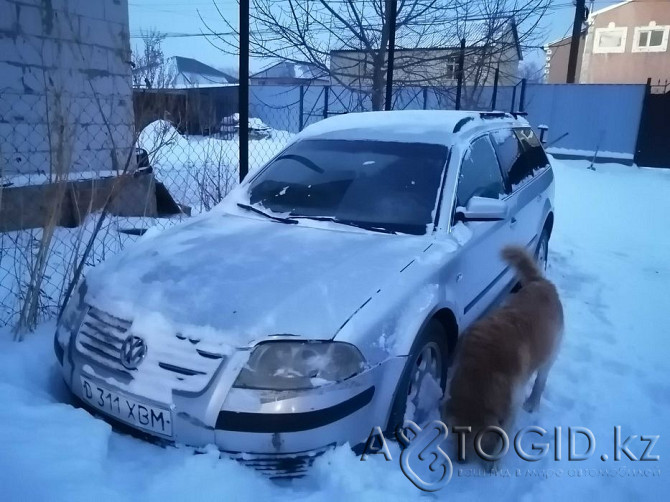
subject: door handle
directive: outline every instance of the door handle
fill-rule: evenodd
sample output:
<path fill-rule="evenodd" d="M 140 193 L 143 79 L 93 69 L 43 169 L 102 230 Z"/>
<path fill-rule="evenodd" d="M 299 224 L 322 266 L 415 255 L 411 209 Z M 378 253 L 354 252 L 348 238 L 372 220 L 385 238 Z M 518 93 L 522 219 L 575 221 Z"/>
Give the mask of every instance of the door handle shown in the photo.
<path fill-rule="evenodd" d="M 513 226 L 517 223 L 517 219 L 514 217 L 512 217 L 510 222 L 510 226 Z"/>

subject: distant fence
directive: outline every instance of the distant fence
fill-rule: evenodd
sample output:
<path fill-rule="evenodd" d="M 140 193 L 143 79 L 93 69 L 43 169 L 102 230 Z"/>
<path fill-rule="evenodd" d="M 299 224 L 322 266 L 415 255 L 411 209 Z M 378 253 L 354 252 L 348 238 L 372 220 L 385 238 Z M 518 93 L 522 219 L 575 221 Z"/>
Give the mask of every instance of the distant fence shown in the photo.
<path fill-rule="evenodd" d="M 9 131 L 0 140 L 0 325 L 16 323 L 33 297 L 36 301 L 33 323 L 54 316 L 62 305 L 78 264 L 92 266 L 124 248 L 150 227 L 164 228 L 212 208 L 237 184 L 239 176 L 239 123 L 236 87 L 172 91 L 135 91 L 134 102 L 137 141 L 130 137 L 108 147 L 108 127 L 115 127 L 120 109 L 92 98 L 65 109 L 82 113 L 68 113 L 52 124 L 39 125 L 4 123 Z M 532 126 L 548 125 L 548 139 L 560 154 L 600 151 L 601 156 L 633 159 L 644 102 L 650 103 L 649 87 L 632 85 L 518 85 L 463 90 L 462 109 L 527 110 Z M 257 169 L 282 150 L 293 134 L 313 123 L 333 115 L 371 110 L 370 93 L 334 86 L 263 86 L 250 87 L 250 113 L 249 170 Z M 392 100 L 395 109 L 454 109 L 456 88 L 396 87 Z M 29 95 L 0 93 L 0 110 L 5 110 L 3 117 L 28 117 L 45 104 Z M 135 145 L 146 150 L 146 162 L 136 161 L 129 155 Z M 117 161 L 113 170 L 101 169 L 112 154 Z M 90 127 L 91 117 L 101 113 L 100 127 Z M 664 122 L 665 118 L 657 113 L 648 123 Z M 54 142 L 45 150 L 45 130 Z M 655 125 L 653 139 L 663 130 Z"/>
<path fill-rule="evenodd" d="M 547 139 L 554 152 L 569 155 L 591 155 L 597 151 L 600 156 L 633 160 L 645 93 L 645 85 L 571 85 L 529 84 L 522 90 L 522 85 L 498 87 L 494 100 L 494 87 L 482 87 L 464 103 L 463 109 L 489 110 L 494 103 L 497 110 L 510 111 L 526 110 L 532 126 L 547 125 L 549 129 Z M 347 112 L 367 111 L 371 109 L 370 94 L 338 86 L 251 86 L 250 91 L 250 115 L 260 119 L 270 127 L 295 133 L 308 125 L 326 117 Z M 405 87 L 397 89 L 394 94 L 394 109 L 454 109 L 454 88 Z"/>
<path fill-rule="evenodd" d="M 528 86 L 525 105 L 530 123 L 536 127 L 543 124 L 549 126 L 548 141 L 550 145 L 561 136 L 567 133 L 564 139 L 556 142 L 550 150 L 554 152 L 575 155 L 588 155 L 597 151 L 600 157 L 620 158 L 632 161 L 634 157 L 646 87 L 645 85 L 626 85 L 543 84 Z"/>
<path fill-rule="evenodd" d="M 546 125 L 549 129 L 547 138 L 552 153 L 576 156 L 592 156 L 597 152 L 599 156 L 633 161 L 635 154 L 646 89 L 645 85 L 613 84 L 609 85 L 529 84 L 520 83 L 500 87 L 484 86 L 474 89 L 465 86 L 462 101 L 462 109 L 481 110 L 526 111 L 532 126 Z M 251 85 L 250 90 L 249 114 L 274 130 L 289 133 L 296 133 L 311 124 L 333 115 L 372 110 L 370 92 L 334 85 L 330 86 L 316 85 Z M 217 133 L 224 119 L 238 111 L 237 86 L 204 89 L 135 91 L 134 98 L 136 125 L 138 129 L 159 118 L 171 120 L 181 132 L 192 135 L 209 135 Z M 397 87 L 393 95 L 393 109 L 434 109 L 450 110 L 455 108 L 456 87 Z"/>

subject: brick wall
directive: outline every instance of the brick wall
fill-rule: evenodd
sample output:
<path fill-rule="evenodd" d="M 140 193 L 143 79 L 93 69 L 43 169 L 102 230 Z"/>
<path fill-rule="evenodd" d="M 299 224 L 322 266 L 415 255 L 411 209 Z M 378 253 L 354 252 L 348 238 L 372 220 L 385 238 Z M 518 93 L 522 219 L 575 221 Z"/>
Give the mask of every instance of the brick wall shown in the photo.
<path fill-rule="evenodd" d="M 133 120 L 128 13 L 127 0 L 0 0 L 0 174 L 6 177 L 17 174 L 44 174 L 53 176 L 55 171 L 63 168 L 73 173 L 109 171 L 123 168 L 132 142 Z"/>

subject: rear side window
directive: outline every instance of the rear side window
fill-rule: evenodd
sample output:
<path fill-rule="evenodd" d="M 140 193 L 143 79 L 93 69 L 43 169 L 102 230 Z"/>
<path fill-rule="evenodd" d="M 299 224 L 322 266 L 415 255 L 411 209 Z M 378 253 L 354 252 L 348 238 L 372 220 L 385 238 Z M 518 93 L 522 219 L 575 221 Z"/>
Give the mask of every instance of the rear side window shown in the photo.
<path fill-rule="evenodd" d="M 474 141 L 466 153 L 461 166 L 457 191 L 457 206 L 465 206 L 472 196 L 499 199 L 505 192 L 504 183 L 499 164 L 494 150 L 488 137 L 484 136 Z"/>
<path fill-rule="evenodd" d="M 531 128 L 524 128 L 515 130 L 516 135 L 522 145 L 523 153 L 522 157 L 525 164 L 532 170 L 533 174 L 544 168 L 549 166 L 548 160 L 539 140 Z"/>
<path fill-rule="evenodd" d="M 495 131 L 491 136 L 502 169 L 507 180 L 507 189 L 508 193 L 518 188 L 533 177 L 537 171 L 548 165 L 548 160 L 540 143 L 530 127 L 520 129 L 508 129 Z"/>

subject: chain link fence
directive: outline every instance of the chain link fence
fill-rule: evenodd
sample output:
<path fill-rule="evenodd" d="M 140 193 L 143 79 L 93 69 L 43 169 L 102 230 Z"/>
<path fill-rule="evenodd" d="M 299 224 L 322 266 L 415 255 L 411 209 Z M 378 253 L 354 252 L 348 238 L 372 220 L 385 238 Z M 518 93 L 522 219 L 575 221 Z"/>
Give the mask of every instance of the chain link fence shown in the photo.
<path fill-rule="evenodd" d="M 33 325 L 57 315 L 80 264 L 89 268 L 117 253 L 151 228 L 163 229 L 213 208 L 239 181 L 239 121 L 236 85 L 211 89 L 133 90 L 134 127 L 129 127 L 130 112 L 102 94 L 37 96 L 21 93 L 0 93 L 0 325 Z M 295 85 L 291 86 L 251 86 L 250 95 L 249 169 L 251 173 L 277 154 L 292 137 L 308 125 L 333 115 L 371 110 L 369 93 L 336 86 Z M 455 89 L 397 88 L 393 103 L 396 109 L 453 109 Z M 490 89 L 482 93 L 476 108 L 489 109 L 492 98 Z M 508 101 L 509 89 L 497 90 L 499 102 Z"/>

